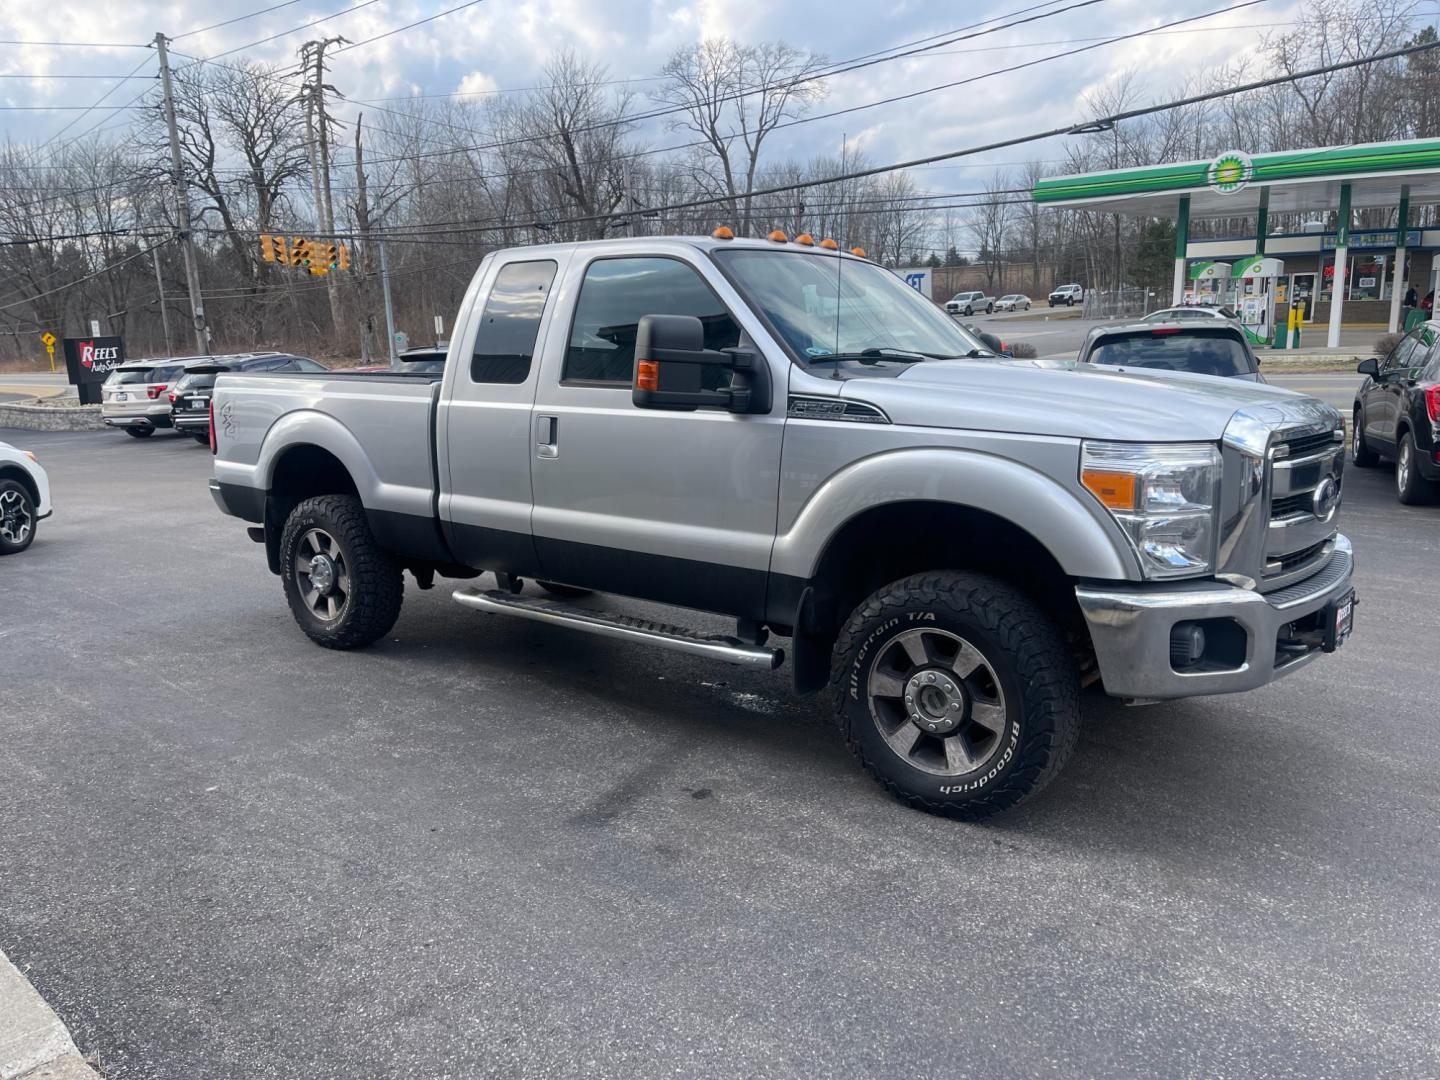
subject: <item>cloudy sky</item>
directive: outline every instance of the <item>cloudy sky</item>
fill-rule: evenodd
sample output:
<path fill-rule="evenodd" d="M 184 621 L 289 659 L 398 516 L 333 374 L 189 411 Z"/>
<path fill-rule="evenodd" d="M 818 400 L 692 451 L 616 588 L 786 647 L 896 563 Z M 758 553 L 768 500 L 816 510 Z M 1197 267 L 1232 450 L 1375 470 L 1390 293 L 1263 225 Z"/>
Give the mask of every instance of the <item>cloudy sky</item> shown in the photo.
<path fill-rule="evenodd" d="M 335 56 L 331 79 L 355 103 L 408 95 L 502 91 L 535 85 L 547 54 L 566 45 L 607 64 L 612 78 L 629 79 L 641 100 L 651 77 L 675 48 L 718 34 L 749 42 L 782 39 L 840 62 L 1018 12 L 1050 15 L 1024 26 L 833 78 L 819 113 L 843 109 L 1057 54 L 1068 54 L 1023 72 L 995 75 L 968 85 L 797 127 L 787 133 L 785 152 L 799 156 L 838 151 L 843 136 L 878 163 L 921 156 L 1080 119 L 1082 95 L 1127 72 L 1135 72 L 1146 100 L 1162 99 L 1188 75 L 1244 57 L 1261 32 L 1291 29 L 1307 5 L 1289 0 L 1270 0 L 1242 8 L 1243 0 L 1158 4 L 1151 0 L 1102 0 L 1065 13 L 1078 0 L 982 0 L 949 5 L 913 0 L 689 0 L 487 0 Z M 140 64 L 141 75 L 154 75 L 153 51 L 133 48 L 164 30 L 178 51 L 206 57 L 281 35 L 229 55 L 288 64 L 306 38 L 340 34 L 357 43 L 444 11 L 463 0 L 296 0 L 263 14 L 242 18 L 280 0 L 3 0 L 0 4 L 0 39 L 115 43 L 111 48 L 0 44 L 0 75 L 124 75 Z M 101 79 L 4 77 L 0 87 L 0 127 L 12 141 L 43 141 L 69 124 L 67 139 L 101 121 L 102 132 L 123 121 L 125 111 L 105 120 L 109 106 L 126 103 L 150 82 L 137 80 L 120 85 Z M 1027 151 L 996 154 L 930 172 L 927 187 L 970 187 L 978 166 L 1017 157 L 1060 158 L 1064 143 L 1054 139 Z M 1213 10 L 1223 13 L 1184 27 L 1070 56 L 1080 46 Z M 104 105 L 92 112 L 14 110 L 14 106 L 87 106 L 113 88 Z M 228 19 L 239 21 L 200 33 L 186 33 Z M 306 23 L 341 12 L 306 33 Z"/>

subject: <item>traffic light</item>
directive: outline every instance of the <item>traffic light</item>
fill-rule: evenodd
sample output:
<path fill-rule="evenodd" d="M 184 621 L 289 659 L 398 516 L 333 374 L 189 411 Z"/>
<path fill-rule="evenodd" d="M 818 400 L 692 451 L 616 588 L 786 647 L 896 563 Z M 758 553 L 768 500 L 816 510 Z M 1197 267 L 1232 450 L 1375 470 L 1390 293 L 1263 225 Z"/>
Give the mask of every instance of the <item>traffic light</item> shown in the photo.
<path fill-rule="evenodd" d="M 350 266 L 350 254 L 347 246 L 341 243 L 338 250 L 338 269 L 343 270 L 349 270 Z"/>
<path fill-rule="evenodd" d="M 274 238 L 269 234 L 260 234 L 260 240 L 261 256 L 264 262 L 276 262 L 276 253 L 274 243 Z"/>
<path fill-rule="evenodd" d="M 310 241 L 302 237 L 293 237 L 291 241 L 291 263 L 305 268 L 310 268 L 312 259 L 312 246 Z"/>
<path fill-rule="evenodd" d="M 334 242 L 321 245 L 321 256 L 320 263 L 327 271 L 338 268 L 338 257 L 337 246 Z"/>
<path fill-rule="evenodd" d="M 277 235 L 272 238 L 275 260 L 280 265 L 290 265 L 292 261 L 291 253 L 287 250 L 285 237 Z"/>

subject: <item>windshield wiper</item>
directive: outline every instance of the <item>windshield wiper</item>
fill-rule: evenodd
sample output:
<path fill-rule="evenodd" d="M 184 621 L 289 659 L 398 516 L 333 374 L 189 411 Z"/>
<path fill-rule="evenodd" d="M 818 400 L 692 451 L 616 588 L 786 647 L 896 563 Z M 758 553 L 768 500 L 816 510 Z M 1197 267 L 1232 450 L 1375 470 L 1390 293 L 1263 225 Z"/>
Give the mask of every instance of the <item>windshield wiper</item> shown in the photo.
<path fill-rule="evenodd" d="M 810 363 L 815 364 L 846 361 L 856 361 L 867 364 L 876 364 L 883 360 L 890 360 L 906 363 L 920 362 L 928 358 L 941 358 L 926 353 L 889 347 L 871 347 L 859 351 L 827 354 L 810 358 Z"/>

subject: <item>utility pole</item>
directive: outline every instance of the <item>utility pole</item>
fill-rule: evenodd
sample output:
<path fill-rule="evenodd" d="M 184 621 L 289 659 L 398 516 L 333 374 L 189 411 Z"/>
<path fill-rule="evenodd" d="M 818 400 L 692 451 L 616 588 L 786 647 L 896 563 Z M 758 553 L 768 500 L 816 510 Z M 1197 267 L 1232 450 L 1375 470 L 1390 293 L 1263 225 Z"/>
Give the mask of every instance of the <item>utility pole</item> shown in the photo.
<path fill-rule="evenodd" d="M 382 230 L 379 245 L 382 284 L 386 321 L 387 343 L 387 355 L 392 369 L 398 367 L 398 357 L 395 347 L 395 333 L 386 241 Z"/>
<path fill-rule="evenodd" d="M 170 330 L 159 261 L 159 246 L 151 249 L 152 260 L 157 284 L 157 292 L 163 331 L 166 355 L 172 355 L 172 347 Z"/>
<path fill-rule="evenodd" d="M 328 239 L 335 238 L 335 233 L 330 168 L 329 135 L 332 119 L 326 111 L 325 98 L 327 91 L 336 92 L 334 87 L 325 83 L 325 50 L 332 45 L 346 43 L 342 36 L 306 42 L 301 46 L 300 53 L 305 82 L 301 92 L 301 100 L 304 106 L 310 151 L 312 190 L 315 198 L 318 226 Z M 335 332 L 339 335 L 344 320 L 338 281 L 333 275 L 326 275 L 326 286 Z"/>
<path fill-rule="evenodd" d="M 188 185 L 184 173 L 175 115 L 174 102 L 166 39 L 163 33 L 157 32 L 154 41 L 158 56 L 172 165 L 172 179 L 180 231 L 179 236 L 184 262 L 198 353 L 210 355 L 210 336 L 206 322 L 191 228 L 191 213 L 188 195 Z"/>

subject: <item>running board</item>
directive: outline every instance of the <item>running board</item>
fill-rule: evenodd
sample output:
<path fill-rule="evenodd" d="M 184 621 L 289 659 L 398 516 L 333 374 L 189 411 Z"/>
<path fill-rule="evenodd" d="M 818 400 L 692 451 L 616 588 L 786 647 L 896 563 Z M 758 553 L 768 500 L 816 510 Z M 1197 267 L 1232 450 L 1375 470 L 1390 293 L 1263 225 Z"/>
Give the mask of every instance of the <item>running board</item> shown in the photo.
<path fill-rule="evenodd" d="M 507 615 L 544 623 L 563 626 L 604 636 L 753 667 L 777 669 L 784 660 L 784 650 L 751 645 L 731 637 L 702 635 L 687 629 L 627 616 L 602 613 L 554 601 L 495 590 L 460 589 L 454 591 L 453 598 L 461 604 L 487 613 Z"/>

